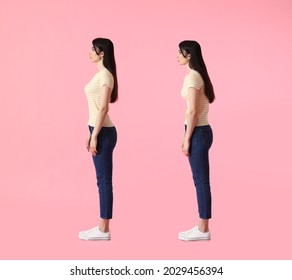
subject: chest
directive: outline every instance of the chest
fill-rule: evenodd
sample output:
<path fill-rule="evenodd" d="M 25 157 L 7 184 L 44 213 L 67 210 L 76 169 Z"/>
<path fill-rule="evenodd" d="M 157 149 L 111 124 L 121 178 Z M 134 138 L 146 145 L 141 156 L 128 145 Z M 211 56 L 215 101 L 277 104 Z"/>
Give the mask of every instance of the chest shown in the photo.
<path fill-rule="evenodd" d="M 85 86 L 84 90 L 86 95 L 89 97 L 97 97 L 100 91 L 99 78 L 97 73 Z"/>

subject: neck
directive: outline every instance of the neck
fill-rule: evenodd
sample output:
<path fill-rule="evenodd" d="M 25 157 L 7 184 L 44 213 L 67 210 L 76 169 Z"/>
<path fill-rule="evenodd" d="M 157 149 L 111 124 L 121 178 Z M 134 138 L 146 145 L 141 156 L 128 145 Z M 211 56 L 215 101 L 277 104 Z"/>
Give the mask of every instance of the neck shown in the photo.
<path fill-rule="evenodd" d="M 186 68 L 188 73 L 192 70 L 189 66 L 189 64 L 186 64 Z"/>
<path fill-rule="evenodd" d="M 97 66 L 98 70 L 99 71 L 103 70 L 105 67 L 103 64 L 102 60 L 101 60 L 97 62 Z"/>

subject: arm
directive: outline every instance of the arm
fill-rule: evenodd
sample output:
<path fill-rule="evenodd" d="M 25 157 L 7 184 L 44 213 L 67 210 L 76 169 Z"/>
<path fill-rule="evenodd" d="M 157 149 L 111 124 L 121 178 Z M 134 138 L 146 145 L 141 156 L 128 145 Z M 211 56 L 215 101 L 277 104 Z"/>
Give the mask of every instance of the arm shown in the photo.
<path fill-rule="evenodd" d="M 91 135 L 89 131 L 87 138 L 86 139 L 86 147 L 89 152 L 90 145 Z"/>
<path fill-rule="evenodd" d="M 100 131 L 102 127 L 102 125 L 109 110 L 109 106 L 111 93 L 111 89 L 105 85 L 101 88 L 100 108 L 101 109 L 97 112 L 97 116 L 94 129 L 91 136 L 89 151 L 95 156 L 97 153 L 97 138 Z"/>
<path fill-rule="evenodd" d="M 188 100 L 189 102 L 189 106 L 187 114 L 186 112 L 187 128 L 184 137 L 182 149 L 183 154 L 187 156 L 189 156 L 190 140 L 198 118 L 199 102 L 199 90 L 192 87 L 188 89 L 189 96 Z"/>

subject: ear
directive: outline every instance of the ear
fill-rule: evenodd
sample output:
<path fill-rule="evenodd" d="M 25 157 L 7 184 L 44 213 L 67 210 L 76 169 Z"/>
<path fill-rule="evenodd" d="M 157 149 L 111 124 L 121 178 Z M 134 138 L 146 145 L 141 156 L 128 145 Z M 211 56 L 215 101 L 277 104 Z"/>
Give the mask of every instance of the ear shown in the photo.
<path fill-rule="evenodd" d="M 190 60 L 191 56 L 189 53 L 186 58 L 189 60 Z"/>
<path fill-rule="evenodd" d="M 104 55 L 104 54 L 103 50 L 100 54 L 99 54 L 102 59 Z"/>

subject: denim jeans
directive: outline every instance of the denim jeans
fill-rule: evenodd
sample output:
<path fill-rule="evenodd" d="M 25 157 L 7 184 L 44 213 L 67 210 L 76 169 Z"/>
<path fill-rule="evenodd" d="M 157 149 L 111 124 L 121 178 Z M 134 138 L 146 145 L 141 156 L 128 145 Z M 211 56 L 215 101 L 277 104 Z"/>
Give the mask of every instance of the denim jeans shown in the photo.
<path fill-rule="evenodd" d="M 112 179 L 113 165 L 113 151 L 117 141 L 117 132 L 115 127 L 102 127 L 98 135 L 97 150 L 98 152 L 96 156 L 92 156 L 95 168 L 98 188 L 99 192 L 100 208 L 100 217 L 104 219 L 112 219 L 113 199 Z M 92 133 L 94 128 L 89 126 L 90 133 Z"/>
<path fill-rule="evenodd" d="M 196 189 L 199 217 L 202 219 L 211 219 L 211 195 L 209 173 L 209 150 L 212 144 L 213 140 L 213 134 L 210 125 L 202 126 L 195 127 L 191 139 L 189 154 L 190 152 L 189 161 L 191 167 L 193 179 Z"/>

